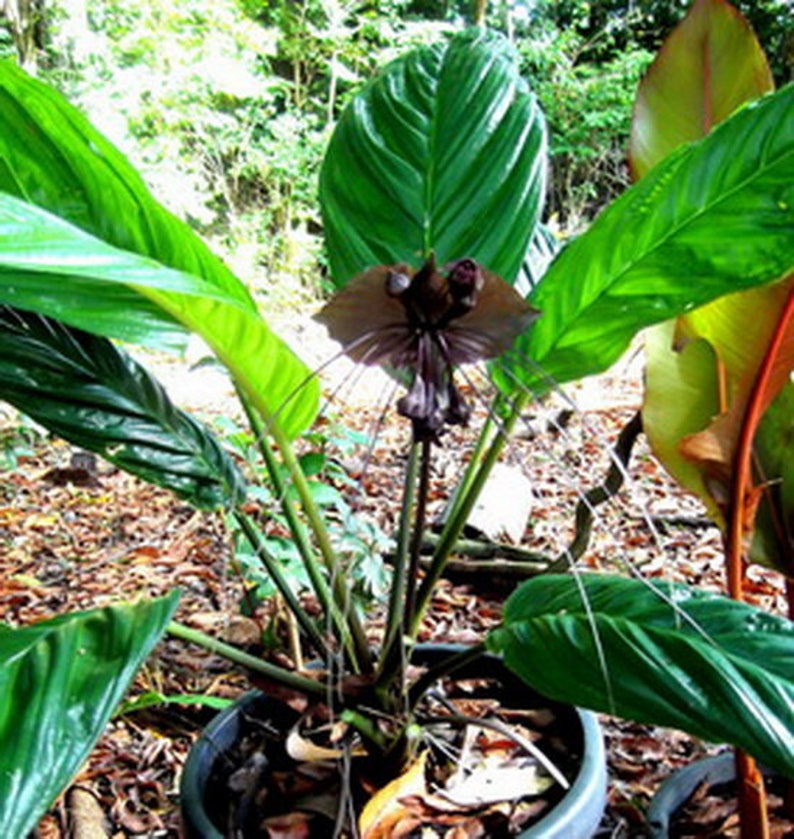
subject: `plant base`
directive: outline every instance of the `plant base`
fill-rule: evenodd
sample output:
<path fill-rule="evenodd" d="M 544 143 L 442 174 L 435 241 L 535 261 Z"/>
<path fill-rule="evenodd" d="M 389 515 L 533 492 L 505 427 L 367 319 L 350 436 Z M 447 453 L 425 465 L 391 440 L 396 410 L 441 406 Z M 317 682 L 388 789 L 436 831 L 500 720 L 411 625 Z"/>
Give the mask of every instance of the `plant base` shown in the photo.
<path fill-rule="evenodd" d="M 524 839 L 586 839 L 593 835 L 601 820 L 606 801 L 606 766 L 602 735 L 595 715 L 543 700 L 506 670 L 500 660 L 490 656 L 485 656 L 454 677 L 458 679 L 496 679 L 505 686 L 505 697 L 509 696 L 511 707 L 517 707 L 516 698 L 528 708 L 538 707 L 539 701 L 546 707 L 552 706 L 565 719 L 565 737 L 580 756 L 579 767 L 570 789 L 542 818 L 519 834 Z M 204 732 L 191 751 L 182 776 L 181 793 L 183 827 L 187 839 L 223 839 L 224 831 L 217 825 L 223 818 L 218 799 L 225 795 L 225 789 L 217 779 L 219 775 L 229 776 L 235 768 L 222 766 L 226 755 L 253 720 L 272 720 L 276 728 L 289 727 L 298 715 L 278 701 L 254 690 L 216 717 Z M 414 658 L 418 664 L 429 665 L 450 654 L 452 647 L 419 647 Z"/>

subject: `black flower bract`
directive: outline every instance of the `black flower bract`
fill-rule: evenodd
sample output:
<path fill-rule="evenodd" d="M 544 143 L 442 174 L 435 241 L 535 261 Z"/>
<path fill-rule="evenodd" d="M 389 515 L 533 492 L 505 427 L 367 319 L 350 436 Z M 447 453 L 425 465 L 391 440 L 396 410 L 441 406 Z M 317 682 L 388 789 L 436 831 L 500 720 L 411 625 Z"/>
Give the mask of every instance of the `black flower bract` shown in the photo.
<path fill-rule="evenodd" d="M 439 270 L 432 257 L 416 272 L 404 264 L 374 267 L 357 276 L 318 313 L 317 318 L 354 361 L 370 365 L 385 364 L 411 373 L 412 381 L 408 393 L 398 400 L 398 412 L 412 421 L 415 438 L 419 440 L 436 440 L 445 424 L 466 424 L 470 411 L 454 382 L 455 366 L 497 357 L 507 350 L 538 314 L 508 283 L 470 259 L 461 259 Z"/>

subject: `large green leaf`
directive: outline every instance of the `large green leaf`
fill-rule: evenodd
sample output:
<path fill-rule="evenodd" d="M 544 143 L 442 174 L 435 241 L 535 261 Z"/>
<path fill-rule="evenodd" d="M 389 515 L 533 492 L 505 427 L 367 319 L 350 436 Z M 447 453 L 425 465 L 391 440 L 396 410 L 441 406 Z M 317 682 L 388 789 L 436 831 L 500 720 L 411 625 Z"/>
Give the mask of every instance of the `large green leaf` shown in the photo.
<path fill-rule="evenodd" d="M 738 11 L 725 0 L 696 0 L 685 17 L 666 39 L 656 58 L 641 82 L 635 103 L 629 149 L 629 160 L 634 180 L 643 176 L 657 163 L 681 145 L 705 136 L 713 126 L 727 118 L 738 107 L 772 90 L 774 85 L 765 55 L 751 27 Z"/>
<path fill-rule="evenodd" d="M 369 266 L 402 262 L 416 265 L 434 251 L 440 264 L 468 255 L 511 282 L 517 275 L 542 204 L 546 163 L 544 122 L 536 101 L 519 74 L 515 51 L 502 36 L 476 27 L 454 36 L 450 41 L 414 50 L 392 63 L 347 107 L 329 144 L 321 176 L 320 193 L 332 278 L 340 286 Z"/>
<path fill-rule="evenodd" d="M 177 605 L 177 593 L 164 598 L 70 614 L 22 628 L 0 627 L 0 823 L 0 835 L 9 839 L 24 839 L 85 760 L 140 666 L 163 633 Z"/>
<path fill-rule="evenodd" d="M 603 370 L 619 357 L 639 329 L 675 316 L 728 292 L 774 281 L 791 268 L 794 251 L 794 84 L 742 109 L 701 141 L 685 147 L 665 160 L 603 212 L 587 232 L 567 246 L 556 259 L 530 299 L 542 314 L 528 335 L 518 339 L 516 358 L 534 361 L 531 367 L 524 362 L 515 364 L 509 375 L 520 376 L 529 388 L 545 388 L 548 380 L 564 382 Z"/>
<path fill-rule="evenodd" d="M 670 324 L 660 325 L 645 338 L 648 358 L 643 409 L 643 426 L 653 451 L 674 478 L 701 498 L 713 520 L 724 529 L 726 501 L 733 495 L 734 465 L 738 443 L 746 422 L 748 405 L 755 392 L 757 377 L 777 330 L 785 328 L 780 322 L 787 300 L 794 291 L 794 280 L 726 295 Z M 794 365 L 794 324 L 789 321 L 784 333 L 788 338 L 778 351 L 764 392 L 761 412 L 784 386 Z M 778 481 L 780 473 L 771 471 L 766 479 Z M 752 317 L 753 329 L 747 330 L 748 317 Z"/>
<path fill-rule="evenodd" d="M 317 409 L 317 383 L 289 349 L 271 330 L 249 303 L 227 293 L 225 289 L 195 275 L 172 269 L 150 258 L 128 251 L 120 250 L 41 209 L 0 192 L 0 303 L 37 312 L 87 331 L 136 342 L 159 330 L 171 337 L 179 326 L 202 336 L 267 417 L 277 415 L 286 432 L 296 435 L 312 421 Z"/>
<path fill-rule="evenodd" d="M 794 623 L 739 602 L 679 584 L 658 581 L 654 591 L 646 581 L 588 574 L 579 576 L 552 575 L 536 578 L 518 588 L 505 605 L 503 626 L 492 633 L 487 645 L 503 655 L 509 667 L 535 688 L 550 697 L 639 721 L 682 729 L 711 742 L 730 742 L 794 778 Z"/>
<path fill-rule="evenodd" d="M 10 61 L 1 61 L 0 69 L 0 191 L 9 193 L 45 209 L 118 248 L 151 257 L 165 265 L 203 278 L 249 309 L 254 308 L 251 296 L 243 285 L 186 224 L 168 211 L 154 198 L 133 166 L 90 122 L 57 91 L 27 74 Z"/>
<path fill-rule="evenodd" d="M 0 306 L 0 393 L 3 398 L 53 432 L 75 444 L 98 453 L 120 467 L 158 485 L 167 487 L 197 506 L 211 509 L 241 501 L 245 488 L 234 463 L 204 426 L 174 406 L 163 389 L 141 366 L 107 340 L 35 314 Z"/>
<path fill-rule="evenodd" d="M 272 417 L 277 411 L 287 432 L 295 436 L 310 423 L 317 411 L 318 389 L 309 372 L 285 344 L 271 332 L 258 313 L 248 290 L 188 226 L 159 204 L 125 157 L 56 91 L 7 62 L 0 62 L 0 194 L 0 255 L 0 302 L 36 311 L 98 334 L 152 343 L 176 343 L 184 330 L 196 332 L 208 343 L 265 414 Z M 36 214 L 8 196 L 16 196 L 71 223 L 58 226 L 52 217 Z"/>

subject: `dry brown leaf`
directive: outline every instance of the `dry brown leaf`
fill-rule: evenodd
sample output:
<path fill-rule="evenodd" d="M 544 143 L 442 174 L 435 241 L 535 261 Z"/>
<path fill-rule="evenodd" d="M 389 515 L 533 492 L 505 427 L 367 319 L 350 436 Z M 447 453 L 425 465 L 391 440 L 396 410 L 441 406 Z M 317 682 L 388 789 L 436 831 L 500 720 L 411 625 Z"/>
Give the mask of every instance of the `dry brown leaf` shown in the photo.
<path fill-rule="evenodd" d="M 486 754 L 483 758 L 482 765 L 463 778 L 456 779 L 454 783 L 436 793 L 462 808 L 476 808 L 499 802 L 516 800 L 524 796 L 541 794 L 554 783 L 552 779 L 538 774 L 537 764 L 533 761 L 514 759 L 508 763 L 501 754 L 492 755 Z"/>
<path fill-rule="evenodd" d="M 389 839 L 398 835 L 394 830 L 405 816 L 411 816 L 410 812 L 404 805 L 402 800 L 409 796 L 424 795 L 427 791 L 425 773 L 428 752 L 423 752 L 405 773 L 382 788 L 369 799 L 359 818 L 359 829 L 362 839 Z"/>
<path fill-rule="evenodd" d="M 263 833 L 269 839 L 307 839 L 311 834 L 311 816 L 298 812 L 273 817 L 264 820 L 261 826 Z"/>
<path fill-rule="evenodd" d="M 94 794 L 83 788 L 74 786 L 70 789 L 67 795 L 67 805 L 69 818 L 71 839 L 106 839 L 109 833 L 103 809 Z"/>

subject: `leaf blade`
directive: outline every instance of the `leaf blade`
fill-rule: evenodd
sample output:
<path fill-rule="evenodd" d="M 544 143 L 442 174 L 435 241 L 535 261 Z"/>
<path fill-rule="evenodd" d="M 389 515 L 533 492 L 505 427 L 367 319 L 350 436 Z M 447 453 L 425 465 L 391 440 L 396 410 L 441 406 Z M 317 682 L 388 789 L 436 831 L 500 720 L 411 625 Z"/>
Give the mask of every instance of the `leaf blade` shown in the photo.
<path fill-rule="evenodd" d="M 489 648 L 503 654 L 508 665 L 532 686 L 551 697 L 644 722 L 680 728 L 712 742 L 732 742 L 785 773 L 794 774 L 794 673 L 790 653 L 794 639 L 794 624 L 744 604 L 678 584 L 660 584 L 655 592 L 645 582 L 603 575 L 583 575 L 579 580 L 567 575 L 552 575 L 527 582 L 506 603 L 503 626 L 489 637 Z M 600 666 L 606 661 L 608 680 Z"/>
<path fill-rule="evenodd" d="M 130 605 L 119 605 L 63 616 L 22 628 L 0 627 L 0 690 L 4 698 L 0 706 L 0 830 L 4 836 L 26 836 L 80 766 L 107 723 L 138 668 L 163 633 L 178 603 L 177 592 L 166 597 Z"/>
<path fill-rule="evenodd" d="M 18 68 L 12 60 L 0 61 L 0 111 L 3 127 L 0 138 L 0 190 L 41 207 L 120 249 L 151 257 L 169 267 L 201 277 L 248 308 L 254 308 L 251 296 L 243 285 L 190 227 L 167 210 L 154 198 L 133 166 L 90 122 L 57 91 Z"/>
<path fill-rule="evenodd" d="M 632 336 L 641 328 L 665 320 L 726 293 L 771 282 L 783 276 L 791 267 L 791 254 L 794 250 L 794 84 L 741 110 L 700 141 L 673 153 L 603 212 L 587 232 L 567 246 L 554 261 L 529 301 L 542 313 L 529 335 L 519 339 L 516 357 L 527 357 L 544 370 L 542 375 L 514 362 L 511 372 L 531 388 L 545 389 L 547 377 L 560 383 L 604 370 L 625 350 Z"/>
<path fill-rule="evenodd" d="M 156 201 L 128 160 L 58 92 L 20 70 L 10 61 L 0 62 L 0 247 L 4 256 L 0 278 L 0 300 L 109 337 L 177 345 L 185 329 L 200 335 L 223 361 L 269 420 L 277 415 L 289 436 L 297 436 L 316 416 L 319 400 L 318 386 L 300 359 L 265 325 L 247 288 L 186 224 Z"/>
<path fill-rule="evenodd" d="M 449 43 L 415 50 L 389 65 L 354 101 L 340 121 L 329 146 L 321 175 L 320 193 L 332 278 L 340 286 L 372 265 L 405 262 L 415 266 L 434 251 L 440 264 L 468 256 L 511 282 L 516 276 L 540 210 L 545 184 L 545 128 L 536 101 L 520 77 L 513 53 L 505 38 L 474 27 L 455 36 Z"/>
<path fill-rule="evenodd" d="M 629 147 L 629 162 L 634 181 L 644 176 L 652 167 L 682 144 L 698 139 L 708 133 L 714 125 L 726 119 L 738 107 L 772 90 L 774 85 L 766 57 L 752 29 L 742 15 L 725 0 L 696 0 L 681 22 L 666 39 L 659 53 L 640 84 L 634 109 Z"/>
<path fill-rule="evenodd" d="M 315 418 L 319 398 L 317 382 L 284 342 L 273 333 L 255 310 L 204 278 L 173 269 L 147 257 L 113 247 L 48 212 L 0 192 L 0 302 L 43 314 L 84 330 L 131 341 L 143 341 L 151 330 L 172 338 L 185 329 L 201 335 L 268 419 L 276 417 L 289 435 L 296 436 Z"/>
<path fill-rule="evenodd" d="M 43 317 L 0 306 L 0 379 L 4 399 L 62 438 L 98 454 L 131 473 L 174 492 L 202 509 L 214 509 L 239 503 L 245 495 L 244 483 L 234 463 L 204 426 L 172 404 L 163 389 L 143 368 L 108 341 Z"/>

